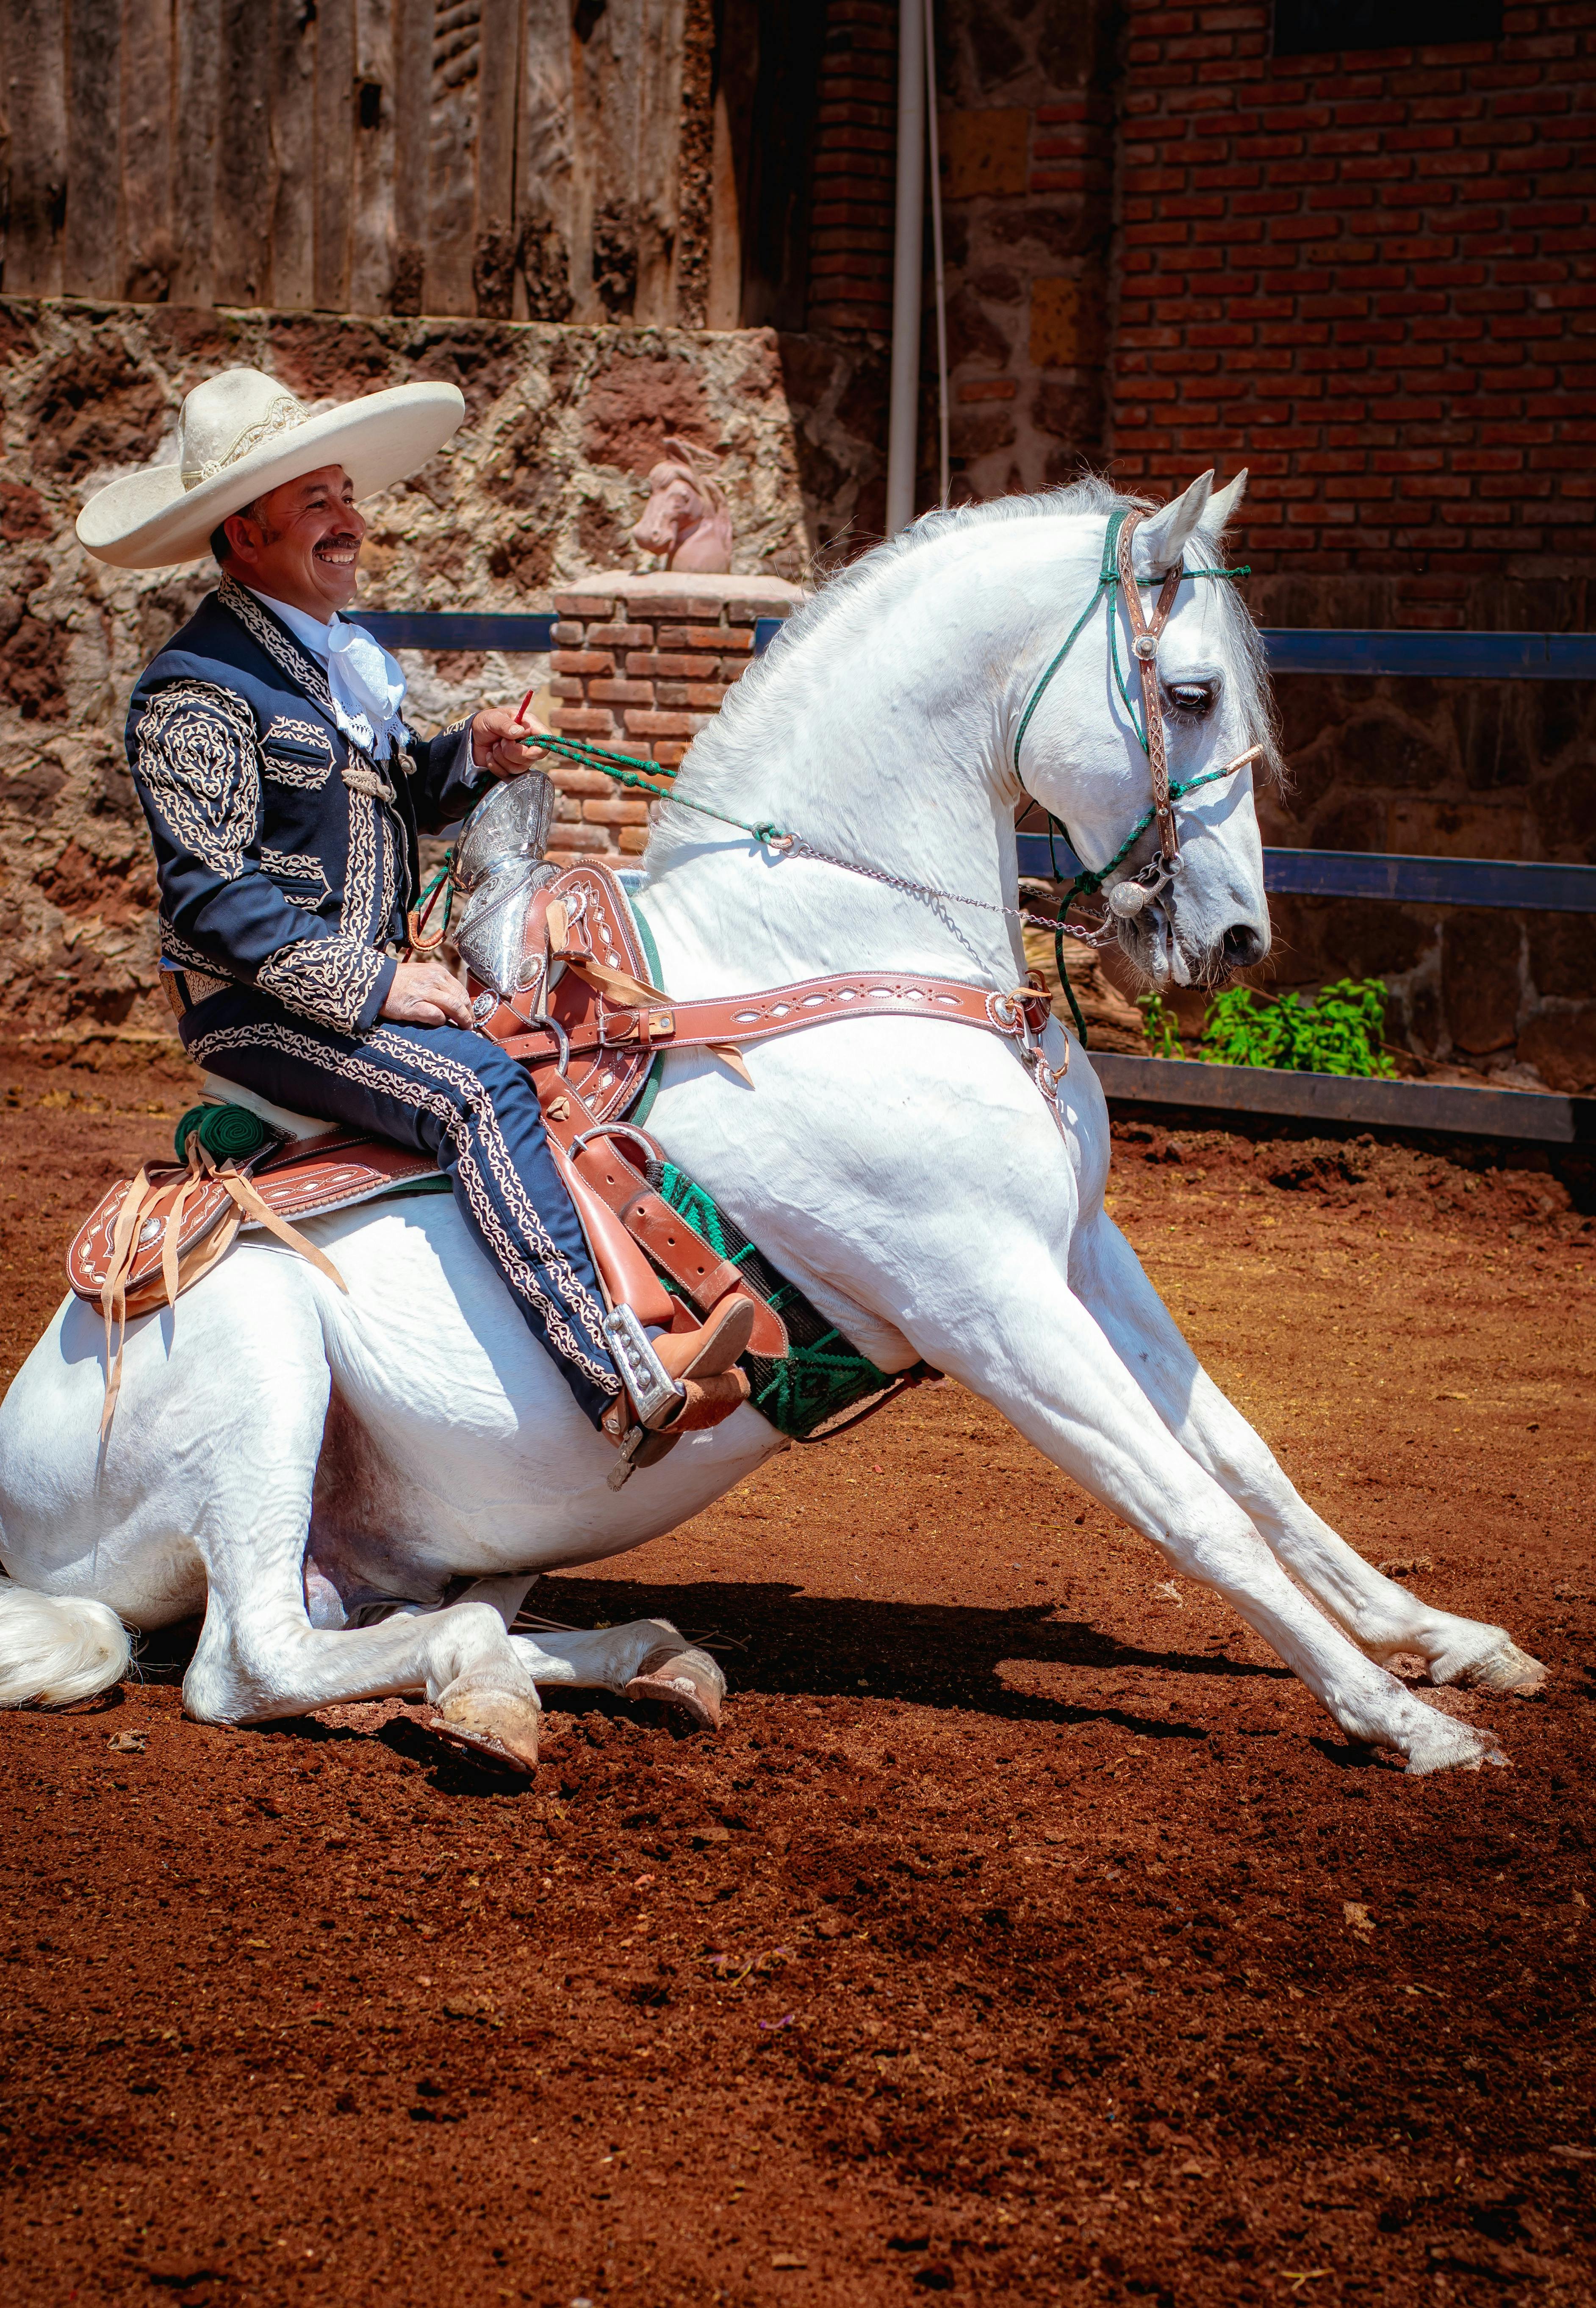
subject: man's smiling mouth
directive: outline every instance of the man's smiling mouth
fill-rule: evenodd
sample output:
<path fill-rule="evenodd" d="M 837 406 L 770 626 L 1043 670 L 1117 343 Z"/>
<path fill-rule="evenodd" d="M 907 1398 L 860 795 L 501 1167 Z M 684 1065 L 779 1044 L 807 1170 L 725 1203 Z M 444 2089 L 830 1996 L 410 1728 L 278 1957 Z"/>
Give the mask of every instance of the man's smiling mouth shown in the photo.
<path fill-rule="evenodd" d="M 360 540 L 348 537 L 340 537 L 321 541 L 315 548 L 315 557 L 336 565 L 352 565 L 358 558 Z"/>

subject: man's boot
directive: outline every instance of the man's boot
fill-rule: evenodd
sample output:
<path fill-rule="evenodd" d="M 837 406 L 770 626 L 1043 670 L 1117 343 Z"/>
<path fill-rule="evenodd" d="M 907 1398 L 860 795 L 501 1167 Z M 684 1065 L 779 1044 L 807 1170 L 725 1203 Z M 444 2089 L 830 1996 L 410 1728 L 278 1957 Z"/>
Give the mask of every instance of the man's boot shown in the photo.
<path fill-rule="evenodd" d="M 747 1375 L 735 1365 L 750 1343 L 755 1318 L 754 1305 L 738 1292 L 721 1300 L 695 1331 L 666 1333 L 650 1340 L 626 1310 L 618 1308 L 605 1327 L 624 1379 L 633 1380 L 640 1340 L 651 1370 L 638 1369 L 637 1392 L 647 1404 L 646 1415 L 640 1415 L 630 1386 L 603 1417 L 603 1431 L 621 1448 L 622 1459 L 608 1478 L 611 1488 L 619 1488 L 635 1468 L 656 1464 L 685 1433 L 717 1426 L 750 1397 Z M 671 1387 L 668 1395 L 657 1385 L 660 1372 Z M 651 1374 L 655 1382 L 643 1392 Z"/>

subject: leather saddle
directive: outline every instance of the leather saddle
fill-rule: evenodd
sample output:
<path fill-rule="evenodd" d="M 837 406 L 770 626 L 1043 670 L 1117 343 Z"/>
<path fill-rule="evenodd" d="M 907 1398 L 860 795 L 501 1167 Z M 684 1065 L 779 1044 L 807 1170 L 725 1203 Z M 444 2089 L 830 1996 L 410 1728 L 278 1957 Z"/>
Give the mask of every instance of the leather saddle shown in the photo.
<path fill-rule="evenodd" d="M 397 1191 L 443 1183 L 430 1157 L 351 1132 L 333 1131 L 307 1141 L 295 1141 L 263 1124 L 260 1142 L 253 1151 L 233 1153 L 211 1172 L 198 1171 L 192 1163 L 147 1167 L 137 1179 L 118 1181 L 80 1227 L 68 1250 L 66 1276 L 75 1295 L 98 1305 L 117 1259 L 117 1228 L 128 1195 L 138 1191 L 140 1206 L 134 1239 L 125 1264 L 125 1313 L 130 1317 L 151 1311 L 168 1300 L 167 1275 L 175 1260 L 179 1289 L 187 1287 L 223 1254 L 241 1230 L 267 1228 L 272 1217 L 288 1225 Z M 229 1187 L 229 1176 L 247 1183 L 267 1216 L 243 1205 Z"/>
<path fill-rule="evenodd" d="M 650 982 L 654 965 L 625 892 L 606 866 L 582 860 L 536 891 L 527 905 L 518 987 L 507 997 L 469 978 L 479 1029 L 501 1043 L 539 1037 L 548 1045 L 548 1064 L 532 1064 L 554 1159 L 572 1199 L 611 1305 L 629 1306 L 644 1325 L 688 1330 L 733 1291 L 755 1306 L 751 1353 L 777 1361 L 789 1351 L 781 1318 L 744 1285 L 736 1269 L 647 1184 L 646 1163 L 664 1158 L 652 1140 L 621 1127 L 617 1133 L 645 1150 L 645 1169 L 634 1167 L 607 1132 L 637 1101 L 655 1057 L 650 1017 L 670 1022 L 667 997 Z M 105 1305 L 108 1281 L 124 1317 L 145 1313 L 173 1299 L 219 1261 L 241 1231 L 266 1228 L 307 1253 L 337 1281 L 336 1270 L 294 1230 L 292 1223 L 385 1195 L 444 1184 L 430 1157 L 338 1129 L 298 1141 L 263 1119 L 249 1132 L 250 1108 L 211 1108 L 235 1119 L 234 1145 L 222 1129 L 212 1132 L 215 1150 L 116 1183 L 80 1228 L 68 1249 L 67 1280 L 79 1298 Z"/>

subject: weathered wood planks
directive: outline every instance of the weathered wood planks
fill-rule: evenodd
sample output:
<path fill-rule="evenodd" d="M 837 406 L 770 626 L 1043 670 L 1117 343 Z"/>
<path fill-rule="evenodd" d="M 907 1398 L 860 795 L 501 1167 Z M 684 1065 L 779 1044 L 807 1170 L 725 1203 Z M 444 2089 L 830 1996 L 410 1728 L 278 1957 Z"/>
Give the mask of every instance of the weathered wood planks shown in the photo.
<path fill-rule="evenodd" d="M 148 302 L 701 323 L 705 307 L 712 62 L 712 0 L 0 0 L 4 243 L 0 250 L 0 293 Z"/>

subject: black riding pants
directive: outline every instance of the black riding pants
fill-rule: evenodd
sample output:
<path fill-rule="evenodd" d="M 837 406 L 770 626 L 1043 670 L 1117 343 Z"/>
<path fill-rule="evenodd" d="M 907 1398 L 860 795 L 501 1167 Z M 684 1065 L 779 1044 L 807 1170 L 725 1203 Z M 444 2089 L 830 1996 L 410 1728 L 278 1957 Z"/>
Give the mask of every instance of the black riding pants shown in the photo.
<path fill-rule="evenodd" d="M 383 1022 L 355 1037 L 315 1024 L 246 989 L 229 989 L 197 1003 L 179 1022 L 182 1039 L 194 1062 L 287 1109 L 375 1134 L 431 1154 L 451 1183 L 457 1208 L 503 1279 L 526 1324 L 559 1366 L 577 1402 L 595 1426 L 620 1385 L 600 1330 L 606 1308 L 579 1221 L 555 1168 L 535 1093 L 522 1068 L 487 1038 L 458 1029 Z"/>

